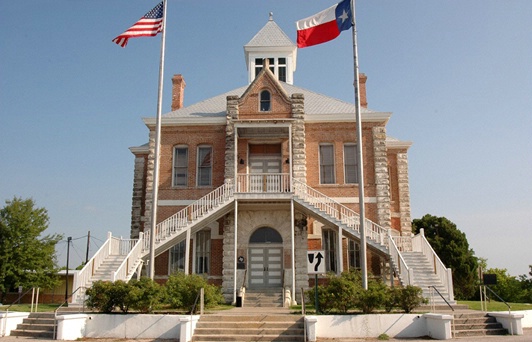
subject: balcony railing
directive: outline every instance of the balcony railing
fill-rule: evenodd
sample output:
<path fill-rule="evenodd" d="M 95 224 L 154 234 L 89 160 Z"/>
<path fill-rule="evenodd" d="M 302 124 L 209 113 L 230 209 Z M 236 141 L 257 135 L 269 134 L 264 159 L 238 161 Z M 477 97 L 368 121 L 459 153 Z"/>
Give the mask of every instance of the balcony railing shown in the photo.
<path fill-rule="evenodd" d="M 238 174 L 237 177 L 236 192 L 243 193 L 280 193 L 291 192 L 290 177 L 289 173 L 254 173 L 252 174 Z"/>

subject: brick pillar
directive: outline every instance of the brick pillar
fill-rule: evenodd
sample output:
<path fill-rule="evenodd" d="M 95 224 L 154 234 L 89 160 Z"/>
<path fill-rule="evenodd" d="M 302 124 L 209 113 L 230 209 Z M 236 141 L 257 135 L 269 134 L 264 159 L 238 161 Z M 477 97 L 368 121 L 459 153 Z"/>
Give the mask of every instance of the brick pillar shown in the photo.
<path fill-rule="evenodd" d="M 391 214 L 390 191 L 390 187 L 388 167 L 387 149 L 386 142 L 386 131 L 385 127 L 373 127 L 372 132 L 373 140 L 375 175 L 376 190 L 377 208 L 378 224 L 385 228 L 391 228 Z"/>

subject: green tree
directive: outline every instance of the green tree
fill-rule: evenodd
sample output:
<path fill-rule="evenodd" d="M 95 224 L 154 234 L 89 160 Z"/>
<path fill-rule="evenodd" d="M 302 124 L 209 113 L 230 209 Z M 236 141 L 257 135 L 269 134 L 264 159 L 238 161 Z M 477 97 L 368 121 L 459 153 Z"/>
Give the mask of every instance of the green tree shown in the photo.
<path fill-rule="evenodd" d="M 520 281 L 514 276 L 508 275 L 507 269 L 491 268 L 485 271 L 486 274 L 496 274 L 497 283 L 494 285 L 489 285 L 489 288 L 495 292 L 502 299 L 507 302 L 522 302 L 523 298 L 523 293 Z M 499 299 L 491 295 L 491 293 L 487 293 L 489 297 L 493 299 L 498 301 Z"/>
<path fill-rule="evenodd" d="M 444 217 L 438 217 L 428 214 L 419 219 L 414 219 L 412 225 L 414 233 L 419 233 L 420 229 L 424 227 L 425 236 L 432 247 L 444 264 L 452 270 L 454 293 L 457 299 L 468 299 L 474 296 L 476 292 L 478 281 L 477 271 L 478 265 L 478 260 L 473 251 L 469 246 L 466 235 L 458 229 L 454 223 Z"/>
<path fill-rule="evenodd" d="M 57 273 L 58 268 L 55 253 L 55 246 L 63 237 L 57 234 L 41 236 L 48 227 L 49 218 L 45 208 L 35 208 L 35 202 L 31 199 L 22 200 L 16 197 L 10 201 L 6 201 L 6 205 L 0 210 L 0 290 L 1 294 L 0 301 L 4 299 L 7 292 L 21 286 L 25 288 L 37 287 L 50 288 L 58 283 Z"/>

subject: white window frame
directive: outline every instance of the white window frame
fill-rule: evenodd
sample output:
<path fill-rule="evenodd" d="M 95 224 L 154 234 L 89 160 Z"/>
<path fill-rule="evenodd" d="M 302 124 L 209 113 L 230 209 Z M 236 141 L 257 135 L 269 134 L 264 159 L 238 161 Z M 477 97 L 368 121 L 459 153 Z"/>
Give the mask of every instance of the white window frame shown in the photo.
<path fill-rule="evenodd" d="M 210 275 L 211 267 L 211 229 L 206 229 L 197 232 L 194 241 L 195 248 L 194 269 L 194 273 L 206 275 Z"/>
<path fill-rule="evenodd" d="M 188 184 L 188 170 L 189 154 L 189 150 L 188 146 L 184 145 L 178 145 L 174 147 L 173 154 L 173 159 L 172 180 L 172 186 L 175 187 L 186 187 Z M 178 160 L 177 159 L 176 151 L 182 149 L 186 150 L 186 159 L 185 166 L 177 166 L 176 164 Z M 177 184 L 176 179 L 177 172 L 178 168 L 183 169 L 184 169 L 185 179 L 185 183 L 183 184 Z"/>
<path fill-rule="evenodd" d="M 325 254 L 326 272 L 332 272 L 337 273 L 338 267 L 338 261 L 337 250 L 338 238 L 336 230 L 323 228 L 322 231 L 322 248 Z"/>
<path fill-rule="evenodd" d="M 344 145 L 343 153 L 344 167 L 344 184 L 358 184 L 359 180 L 358 167 L 358 156 L 357 144 L 355 143 L 347 143 L 345 144 Z M 352 160 L 352 164 L 351 164 L 346 163 L 350 160 L 347 155 L 346 150 L 346 146 L 354 149 L 354 159 Z M 355 180 L 348 180 L 348 173 L 349 175 L 347 168 L 349 167 L 354 167 L 354 174 Z"/>
<path fill-rule="evenodd" d="M 320 143 L 318 148 L 319 160 L 319 170 L 320 184 L 336 184 L 336 180 L 335 159 L 335 153 L 334 144 L 330 143 Z M 323 155 L 322 148 L 331 148 L 331 154 L 332 162 L 331 164 L 327 164 L 325 165 L 323 160 L 324 160 Z M 331 175 L 333 180 L 325 182 L 325 172 L 327 172 L 323 169 L 326 167 L 332 167 Z"/>
<path fill-rule="evenodd" d="M 213 147 L 210 145 L 200 145 L 197 149 L 197 158 L 196 168 L 197 174 L 196 178 L 196 183 L 198 187 L 212 187 L 213 181 L 213 157 L 214 159 Z M 202 162 L 200 155 L 200 151 L 204 149 L 210 149 L 210 165 L 207 167 L 203 167 L 201 166 Z M 202 170 L 205 169 L 209 169 L 209 180 L 208 184 L 204 184 L 201 182 Z"/>
<path fill-rule="evenodd" d="M 185 264 L 186 260 L 186 255 L 187 251 L 186 240 L 184 240 L 179 243 L 175 245 L 170 249 L 169 256 L 169 275 L 177 272 L 185 272 L 186 266 Z"/>

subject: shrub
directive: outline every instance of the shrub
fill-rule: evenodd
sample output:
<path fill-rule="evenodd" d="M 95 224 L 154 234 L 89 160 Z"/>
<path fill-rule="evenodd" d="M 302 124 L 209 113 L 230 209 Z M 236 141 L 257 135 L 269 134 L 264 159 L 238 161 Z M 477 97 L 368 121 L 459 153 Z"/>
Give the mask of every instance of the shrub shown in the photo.
<path fill-rule="evenodd" d="M 418 307 L 422 304 L 426 304 L 428 300 L 424 298 L 422 294 L 422 290 L 420 287 L 409 285 L 405 287 L 400 289 L 398 293 L 397 301 L 398 305 L 405 313 L 409 313 L 413 311 L 417 307 Z"/>
<path fill-rule="evenodd" d="M 172 275 L 171 275 L 166 283 L 166 297 L 165 301 L 173 308 L 191 310 L 198 294 L 201 288 L 204 288 L 204 301 L 205 307 L 211 307 L 224 302 L 224 299 L 220 289 L 217 286 L 208 284 L 206 280 L 201 276 L 196 274 L 186 275 L 182 272 L 178 272 Z"/>
<path fill-rule="evenodd" d="M 146 313 L 151 312 L 156 304 L 159 303 L 163 293 L 159 284 L 150 278 L 143 277 L 139 280 L 133 279 L 128 283 L 129 287 L 129 292 L 125 299 L 126 304 L 130 309 Z"/>
<path fill-rule="evenodd" d="M 89 309 L 95 309 L 100 312 L 109 313 L 113 311 L 116 306 L 112 296 L 112 289 L 113 283 L 108 281 L 97 281 L 93 283 L 92 287 L 86 290 L 86 304 Z"/>
<path fill-rule="evenodd" d="M 355 307 L 359 308 L 364 314 L 368 314 L 379 308 L 384 306 L 387 298 L 387 287 L 381 280 L 368 280 L 368 290 L 361 290 L 358 294 L 357 299 L 355 303 Z"/>

